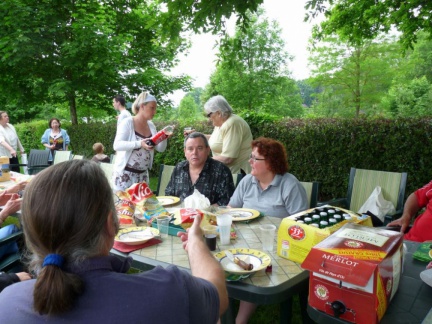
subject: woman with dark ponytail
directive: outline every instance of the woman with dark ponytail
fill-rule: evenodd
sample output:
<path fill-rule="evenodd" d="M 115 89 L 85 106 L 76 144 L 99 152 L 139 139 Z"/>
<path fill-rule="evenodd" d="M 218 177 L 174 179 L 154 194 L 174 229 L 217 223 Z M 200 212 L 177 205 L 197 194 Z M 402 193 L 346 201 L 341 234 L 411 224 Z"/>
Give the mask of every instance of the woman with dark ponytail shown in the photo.
<path fill-rule="evenodd" d="M 127 274 L 132 259 L 128 258 L 123 261 L 109 254 L 119 227 L 111 189 L 107 179 L 97 163 L 85 160 L 72 160 L 51 166 L 37 175 L 27 186 L 22 205 L 22 220 L 29 261 L 29 269 L 36 275 L 35 279 L 14 284 L 6 288 L 0 295 L 0 312 L 3 323 L 41 323 L 52 322 L 103 323 L 138 322 L 159 323 L 215 323 L 228 304 L 223 270 L 203 243 L 199 222 L 189 234 L 189 256 L 193 276 L 174 267 L 164 268 L 160 267 L 138 274 Z M 196 260 L 206 260 L 205 268 Z M 166 312 L 168 304 L 171 311 Z"/>

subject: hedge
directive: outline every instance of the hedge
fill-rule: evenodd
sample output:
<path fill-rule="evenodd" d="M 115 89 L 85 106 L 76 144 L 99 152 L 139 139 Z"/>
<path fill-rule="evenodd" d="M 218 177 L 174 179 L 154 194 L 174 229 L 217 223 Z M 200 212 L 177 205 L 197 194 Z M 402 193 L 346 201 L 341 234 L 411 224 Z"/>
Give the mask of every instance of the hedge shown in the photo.
<path fill-rule="evenodd" d="M 284 143 L 288 153 L 291 172 L 301 181 L 320 181 L 322 200 L 346 196 L 350 167 L 408 173 L 406 196 L 430 181 L 432 176 L 431 118 L 413 119 L 279 119 L 266 115 L 248 114 L 243 116 L 250 125 L 254 138 L 261 136 L 274 138 Z M 116 122 L 109 123 L 93 123 L 74 125 L 63 124 L 71 138 L 71 148 L 74 154 L 80 154 L 89 158 L 93 155 L 92 144 L 99 141 L 105 145 L 107 155 L 114 153 L 112 146 L 115 136 Z M 177 126 L 175 133 L 168 143 L 167 150 L 163 153 L 156 153 L 152 173 L 153 177 L 157 174 L 161 163 L 173 165 L 184 159 L 183 149 L 183 128 L 191 126 L 201 132 L 210 133 L 213 127 L 210 122 L 205 121 L 190 123 L 176 121 L 169 123 Z M 40 138 L 47 125 L 40 122 L 15 125 L 25 148 L 43 148 L 40 142 Z M 155 121 L 156 127 L 160 129 L 169 124 L 165 122 Z"/>

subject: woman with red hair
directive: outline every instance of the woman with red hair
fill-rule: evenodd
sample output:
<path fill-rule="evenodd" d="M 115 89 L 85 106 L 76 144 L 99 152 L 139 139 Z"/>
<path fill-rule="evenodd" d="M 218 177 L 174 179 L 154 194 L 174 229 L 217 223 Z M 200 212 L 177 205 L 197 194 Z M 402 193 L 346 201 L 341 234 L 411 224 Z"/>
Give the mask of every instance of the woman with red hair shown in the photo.
<path fill-rule="evenodd" d="M 252 141 L 252 153 L 249 160 L 251 167 L 251 173 L 245 176 L 238 185 L 229 203 L 229 207 L 255 209 L 267 216 L 272 216 L 282 218 L 299 212 L 308 208 L 307 194 L 304 188 L 294 175 L 288 173 L 288 167 L 287 155 L 284 146 L 278 141 L 268 138 L 261 137 Z M 238 313 L 236 319 L 236 324 L 247 323 L 250 317 L 256 309 L 257 305 L 249 302 L 241 301 Z"/>
<path fill-rule="evenodd" d="M 307 196 L 304 188 L 294 175 L 287 172 L 289 168 L 285 149 L 281 142 L 268 138 L 260 137 L 252 142 L 252 153 L 249 160 L 251 167 L 251 173 L 243 178 L 237 187 L 229 203 L 230 207 L 255 209 L 268 216 L 272 216 L 282 218 L 299 212 L 308 208 Z"/>

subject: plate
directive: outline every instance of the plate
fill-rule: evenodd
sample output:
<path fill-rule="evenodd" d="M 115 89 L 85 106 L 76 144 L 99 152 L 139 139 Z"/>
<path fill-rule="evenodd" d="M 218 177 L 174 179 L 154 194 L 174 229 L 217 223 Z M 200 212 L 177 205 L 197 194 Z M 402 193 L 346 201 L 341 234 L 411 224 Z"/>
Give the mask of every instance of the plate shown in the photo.
<path fill-rule="evenodd" d="M 131 245 L 138 245 L 147 242 L 155 236 L 159 235 L 159 230 L 151 227 L 143 226 L 138 227 L 131 227 L 120 230 L 116 236 L 115 241 L 126 244 Z"/>
<path fill-rule="evenodd" d="M 260 216 L 260 212 L 256 210 L 243 208 L 229 208 L 226 213 L 231 214 L 232 216 L 232 221 L 241 221 L 250 220 L 256 218 Z"/>
<path fill-rule="evenodd" d="M 265 253 L 261 251 L 252 249 L 244 248 L 239 248 L 235 249 L 231 249 L 227 250 L 240 259 L 249 263 L 253 264 L 253 270 L 246 270 L 242 269 L 227 258 L 225 251 L 219 252 L 214 255 L 216 259 L 220 262 L 223 268 L 227 274 L 227 279 L 232 275 L 244 276 L 241 279 L 266 268 L 270 265 L 271 261 L 270 256 Z"/>
<path fill-rule="evenodd" d="M 432 269 L 428 269 L 423 271 L 420 273 L 420 278 L 428 285 L 432 287 Z"/>
<path fill-rule="evenodd" d="M 179 197 L 171 196 L 159 196 L 157 197 L 156 197 L 161 205 L 163 206 L 167 206 L 175 204 L 179 202 L 180 200 L 180 198 Z"/>

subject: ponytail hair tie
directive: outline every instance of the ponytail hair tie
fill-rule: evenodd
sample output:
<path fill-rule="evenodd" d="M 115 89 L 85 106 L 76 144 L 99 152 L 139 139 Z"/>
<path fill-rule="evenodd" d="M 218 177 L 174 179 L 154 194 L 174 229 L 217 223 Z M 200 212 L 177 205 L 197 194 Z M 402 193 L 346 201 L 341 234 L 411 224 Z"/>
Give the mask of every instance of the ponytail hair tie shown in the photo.
<path fill-rule="evenodd" d="M 61 255 L 57 254 L 48 254 L 44 259 L 42 266 L 43 267 L 50 265 L 54 265 L 60 268 L 62 268 L 63 267 L 64 259 Z"/>

